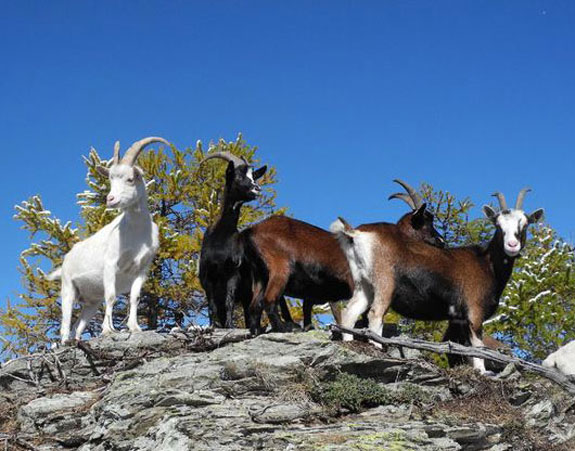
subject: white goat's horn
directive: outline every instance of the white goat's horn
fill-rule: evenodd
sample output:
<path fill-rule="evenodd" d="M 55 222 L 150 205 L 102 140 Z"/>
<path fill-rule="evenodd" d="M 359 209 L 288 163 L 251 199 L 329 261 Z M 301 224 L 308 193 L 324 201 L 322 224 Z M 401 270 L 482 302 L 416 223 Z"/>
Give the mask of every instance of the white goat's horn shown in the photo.
<path fill-rule="evenodd" d="M 115 165 L 119 164 L 120 160 L 120 142 L 118 141 L 116 141 L 114 146 L 113 163 Z"/>
<path fill-rule="evenodd" d="M 163 138 L 159 137 L 147 137 L 132 144 L 132 145 L 126 152 L 124 156 L 121 161 L 124 165 L 125 164 L 132 166 L 134 165 L 139 155 L 146 145 L 156 142 L 160 142 L 168 146 L 171 144 Z"/>

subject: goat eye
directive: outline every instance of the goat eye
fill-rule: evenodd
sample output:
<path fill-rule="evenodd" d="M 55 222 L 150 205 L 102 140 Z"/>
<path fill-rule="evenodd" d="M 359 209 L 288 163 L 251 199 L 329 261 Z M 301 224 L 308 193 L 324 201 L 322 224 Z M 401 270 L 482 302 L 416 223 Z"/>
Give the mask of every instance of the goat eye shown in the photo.
<path fill-rule="evenodd" d="M 134 182 L 134 178 L 129 178 L 126 180 L 130 183 L 133 183 Z"/>

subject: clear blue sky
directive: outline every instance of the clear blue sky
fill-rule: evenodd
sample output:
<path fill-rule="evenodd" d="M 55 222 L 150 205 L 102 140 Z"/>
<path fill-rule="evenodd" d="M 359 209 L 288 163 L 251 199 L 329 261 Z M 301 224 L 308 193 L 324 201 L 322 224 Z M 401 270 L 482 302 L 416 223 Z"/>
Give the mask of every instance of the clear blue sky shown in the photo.
<path fill-rule="evenodd" d="M 501 190 L 512 198 L 524 184 L 535 189 L 526 202 L 527 209 L 545 207 L 548 221 L 567 239 L 574 239 L 573 180 L 575 141 L 575 1 L 289 1 L 121 1 L 3 1 L 0 19 L 0 135 L 2 139 L 2 191 L 0 213 L 2 235 L 0 304 L 20 287 L 16 260 L 29 239 L 12 219 L 14 205 L 39 192 L 47 208 L 64 220 L 77 219 L 76 193 L 85 189 L 82 157 L 92 145 L 107 156 L 117 138 L 125 145 L 146 135 L 162 135 L 180 147 L 221 137 L 232 139 L 241 131 L 250 144 L 259 145 L 262 160 L 279 168 L 279 204 L 288 205 L 295 217 L 326 227 L 339 214 L 355 223 L 396 219 L 406 207 L 384 200 L 395 188 L 390 180 L 398 176 L 414 184 L 426 181 L 461 196 L 469 196 L 478 204 L 489 201 L 493 190 Z"/>

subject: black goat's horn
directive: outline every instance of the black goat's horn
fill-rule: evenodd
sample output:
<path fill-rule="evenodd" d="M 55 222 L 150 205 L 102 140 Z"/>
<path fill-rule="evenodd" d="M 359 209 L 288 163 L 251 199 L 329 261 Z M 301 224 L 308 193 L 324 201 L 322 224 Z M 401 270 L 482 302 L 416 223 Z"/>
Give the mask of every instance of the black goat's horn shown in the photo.
<path fill-rule="evenodd" d="M 231 162 L 237 167 L 243 165 L 249 165 L 245 158 L 240 158 L 228 151 L 222 151 L 220 152 L 215 152 L 210 154 L 203 159 L 200 163 L 201 165 L 205 162 L 210 159 L 217 158 L 222 159 L 226 161 Z"/>

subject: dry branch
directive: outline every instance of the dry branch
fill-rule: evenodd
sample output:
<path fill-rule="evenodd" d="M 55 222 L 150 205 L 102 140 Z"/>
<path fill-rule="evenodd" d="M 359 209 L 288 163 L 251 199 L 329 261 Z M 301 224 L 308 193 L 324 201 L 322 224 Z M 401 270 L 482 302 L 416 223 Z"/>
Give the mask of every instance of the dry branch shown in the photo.
<path fill-rule="evenodd" d="M 487 348 L 470 347 L 451 342 L 450 341 L 438 343 L 425 340 L 399 337 L 386 338 L 378 335 L 367 329 L 353 329 L 333 324 L 330 329 L 367 338 L 375 342 L 386 345 L 400 346 L 439 353 L 445 353 L 491 360 L 497 362 L 507 364 L 512 363 L 518 368 L 545 377 L 560 386 L 571 394 L 575 394 L 575 385 L 568 376 L 554 369 L 546 367 L 514 357 L 508 356 Z"/>

